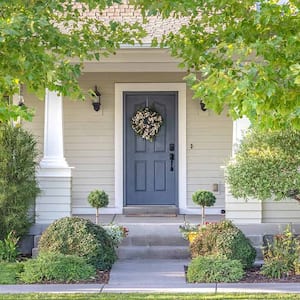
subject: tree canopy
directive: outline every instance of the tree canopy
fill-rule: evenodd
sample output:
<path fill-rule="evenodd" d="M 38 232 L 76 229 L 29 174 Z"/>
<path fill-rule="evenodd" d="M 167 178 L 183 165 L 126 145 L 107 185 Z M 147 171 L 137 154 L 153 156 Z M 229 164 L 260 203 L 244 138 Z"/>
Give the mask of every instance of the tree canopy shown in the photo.
<path fill-rule="evenodd" d="M 264 200 L 272 198 L 276 200 L 280 200 L 291 197 L 300 200 L 300 174 L 299 170 L 300 162 L 300 132 L 291 130 L 269 131 L 260 131 L 252 129 L 247 134 L 242 141 L 239 149 L 235 157 L 231 159 L 226 168 L 226 179 L 229 185 L 232 195 L 238 198 L 254 198 Z"/>
<path fill-rule="evenodd" d="M 194 97 L 202 100 L 207 107 L 219 113 L 226 108 L 233 119 L 245 116 L 262 128 L 285 128 L 291 126 L 296 129 L 300 130 L 300 2 L 296 0 L 264 0 L 260 1 L 250 0 L 127 0 L 143 13 L 146 23 L 149 16 L 158 15 L 162 18 L 177 18 L 186 17 L 186 22 L 178 31 L 165 34 L 161 40 L 154 39 L 152 43 L 154 47 L 160 46 L 169 48 L 171 55 L 181 59 L 180 66 L 188 72 L 186 79 L 194 92 Z M 48 1 L 30 0 L 17 0 L 7 4 L 6 0 L 0 0 L 0 102 L 0 119 L 24 113 L 23 109 L 4 104 L 3 96 L 18 93 L 20 85 L 24 84 L 30 91 L 43 92 L 46 86 L 52 90 L 57 90 L 64 95 L 73 95 L 77 98 L 83 97 L 77 82 L 84 61 L 95 59 L 111 54 L 123 44 L 138 43 L 145 34 L 138 24 L 119 23 L 114 21 L 106 23 L 98 17 L 103 9 L 123 0 L 52 0 Z"/>
<path fill-rule="evenodd" d="M 177 33 L 172 32 L 165 35 L 161 41 L 153 41 L 154 45 L 160 44 L 161 47 L 169 47 L 172 55 L 182 59 L 181 66 L 190 72 L 186 78 L 194 92 L 194 97 L 202 99 L 206 106 L 218 113 L 227 108 L 230 116 L 234 119 L 244 116 L 248 117 L 252 123 L 258 124 L 262 128 L 285 128 L 291 126 L 300 130 L 300 2 L 296 0 L 285 1 L 271 0 L 210 0 L 135 0 L 136 7 L 141 7 L 146 18 L 150 15 L 160 15 L 164 18 L 190 16 L 188 23 L 180 28 Z"/>
<path fill-rule="evenodd" d="M 52 0 L 48 1 L 32 0 L 15 0 L 8 3 L 6 0 L 0 0 L 0 120 L 4 121 L 19 115 L 26 118 L 31 117 L 26 112 L 25 107 L 14 106 L 7 101 L 7 97 L 19 93 L 20 85 L 25 85 L 28 90 L 42 96 L 46 88 L 59 91 L 63 95 L 70 95 L 81 99 L 83 95 L 78 85 L 78 78 L 81 73 L 84 60 L 97 60 L 115 52 L 123 44 L 130 44 L 139 43 L 144 33 L 137 24 L 120 23 L 112 21 L 106 23 L 99 17 L 102 10 L 116 3 L 121 3 L 121 0 Z"/>

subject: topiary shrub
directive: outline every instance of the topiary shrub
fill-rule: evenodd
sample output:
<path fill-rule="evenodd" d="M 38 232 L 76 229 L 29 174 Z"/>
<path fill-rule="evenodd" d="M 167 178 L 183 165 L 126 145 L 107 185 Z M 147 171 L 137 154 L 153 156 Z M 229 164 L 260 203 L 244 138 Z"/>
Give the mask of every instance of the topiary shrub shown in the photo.
<path fill-rule="evenodd" d="M 109 198 L 105 191 L 101 190 L 95 190 L 91 192 L 90 193 L 88 196 L 88 201 L 91 206 L 95 208 L 96 208 L 96 224 L 100 223 L 99 222 L 99 208 L 105 207 L 107 206 L 109 202 Z"/>
<path fill-rule="evenodd" d="M 42 235 L 38 246 L 40 253 L 49 252 L 61 253 L 67 255 L 73 254 L 85 258 L 87 262 L 95 266 L 97 269 L 104 270 L 110 269 L 117 258 L 113 243 L 104 229 L 88 220 L 76 217 L 65 217 L 54 222 L 46 229 Z"/>
<path fill-rule="evenodd" d="M 216 197 L 215 196 L 212 192 L 204 190 L 199 190 L 195 192 L 194 192 L 192 196 L 192 199 L 194 203 L 201 206 L 202 208 L 202 225 L 204 225 L 205 221 L 205 207 L 209 207 L 214 205 L 216 201 Z"/>
<path fill-rule="evenodd" d="M 226 220 L 218 223 L 210 224 L 200 229 L 198 234 L 191 244 L 190 247 L 191 255 L 194 259 L 199 256 L 212 255 L 216 255 L 223 256 L 229 259 L 237 260 L 241 261 L 244 268 L 250 268 L 254 261 L 256 256 L 256 252 L 254 248 L 251 244 L 249 240 L 245 236 L 241 230 L 235 226 L 232 222 Z"/>
<path fill-rule="evenodd" d="M 232 260 L 225 258 L 213 256 L 200 256 L 192 260 L 188 268 L 187 275 L 187 281 L 191 283 L 202 282 L 208 283 L 223 282 L 234 282 L 238 281 L 243 278 L 244 273 L 242 263 L 238 260 Z"/>
<path fill-rule="evenodd" d="M 88 264 L 84 258 L 78 256 L 72 255 L 65 255 L 58 253 L 42 253 L 35 259 L 28 260 L 24 264 L 24 272 L 20 274 L 20 280 L 26 283 L 36 283 L 53 281 L 58 282 L 75 282 L 81 280 L 88 280 L 94 278 L 96 274 L 96 270 L 92 265 Z"/>

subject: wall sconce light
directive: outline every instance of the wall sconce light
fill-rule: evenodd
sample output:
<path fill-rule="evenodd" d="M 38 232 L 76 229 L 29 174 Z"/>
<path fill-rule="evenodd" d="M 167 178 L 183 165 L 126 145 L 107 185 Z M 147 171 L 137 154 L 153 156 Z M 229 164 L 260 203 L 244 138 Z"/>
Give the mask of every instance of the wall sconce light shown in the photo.
<path fill-rule="evenodd" d="M 207 109 L 204 102 L 201 100 L 200 101 L 200 107 L 202 111 L 207 111 Z"/>
<path fill-rule="evenodd" d="M 99 92 L 97 86 L 96 85 L 94 89 L 91 93 L 92 99 L 92 104 L 95 111 L 99 111 L 101 106 L 101 95 L 100 90 Z"/>
<path fill-rule="evenodd" d="M 219 184 L 215 183 L 212 185 L 213 189 L 212 187 L 213 191 L 214 192 L 219 192 Z"/>

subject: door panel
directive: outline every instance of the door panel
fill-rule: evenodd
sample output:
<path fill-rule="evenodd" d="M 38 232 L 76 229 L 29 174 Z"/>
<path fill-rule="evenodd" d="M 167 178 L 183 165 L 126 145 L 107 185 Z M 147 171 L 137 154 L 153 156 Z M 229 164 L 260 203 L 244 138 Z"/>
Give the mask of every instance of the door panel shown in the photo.
<path fill-rule="evenodd" d="M 173 92 L 157 92 L 152 93 L 142 92 L 126 92 L 124 95 L 125 116 L 124 121 L 124 139 L 125 151 L 124 156 L 125 201 L 125 205 L 177 205 L 177 199 L 177 121 L 177 93 Z M 131 119 L 137 109 L 141 109 L 148 106 L 161 114 L 163 118 L 163 123 L 158 134 L 152 142 L 146 140 L 136 135 L 131 126 Z M 171 162 L 171 153 L 174 160 Z M 170 144 L 175 145 L 170 148 Z"/>

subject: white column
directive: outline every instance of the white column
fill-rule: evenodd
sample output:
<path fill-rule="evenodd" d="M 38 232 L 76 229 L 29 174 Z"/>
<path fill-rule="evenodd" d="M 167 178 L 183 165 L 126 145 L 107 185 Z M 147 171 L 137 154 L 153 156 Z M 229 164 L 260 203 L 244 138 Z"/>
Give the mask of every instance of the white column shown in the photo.
<path fill-rule="evenodd" d="M 232 152 L 233 157 L 237 151 L 239 145 L 245 133 L 250 126 L 250 122 L 248 118 L 244 117 L 239 119 L 238 119 L 233 122 L 233 129 Z"/>
<path fill-rule="evenodd" d="M 230 192 L 229 187 L 225 184 L 225 199 L 226 219 L 229 219 L 238 224 L 249 223 L 261 223 L 262 219 L 262 202 L 258 200 L 254 199 L 247 199 L 249 200 L 242 199 L 238 199 L 234 198 Z M 244 117 L 233 122 L 233 128 L 232 151 L 232 156 L 234 157 L 242 140 L 245 133 L 250 126 L 250 122 L 248 118 Z"/>
<path fill-rule="evenodd" d="M 40 163 L 40 167 L 37 171 L 37 176 L 41 192 L 36 201 L 36 223 L 43 224 L 51 224 L 54 220 L 71 215 L 71 169 L 64 157 L 63 134 L 63 117 L 62 96 L 54 91 L 49 91 L 47 88 L 45 99 L 44 135 L 44 152 L 43 157 Z"/>
<path fill-rule="evenodd" d="M 63 134 L 63 121 L 62 96 L 55 91 L 50 91 L 46 88 L 45 105 L 44 135 L 44 153 L 43 158 L 40 163 L 41 168 L 68 168 L 68 165 L 64 157 Z"/>

